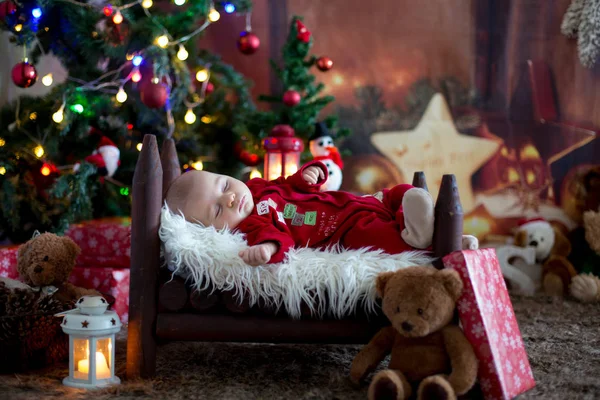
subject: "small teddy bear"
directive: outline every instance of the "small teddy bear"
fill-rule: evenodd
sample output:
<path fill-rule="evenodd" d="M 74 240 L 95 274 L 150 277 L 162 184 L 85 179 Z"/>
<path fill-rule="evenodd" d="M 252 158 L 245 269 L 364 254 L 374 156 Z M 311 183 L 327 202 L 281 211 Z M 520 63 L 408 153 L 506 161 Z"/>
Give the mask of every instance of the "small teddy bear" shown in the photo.
<path fill-rule="evenodd" d="M 23 283 L 35 288 L 52 287 L 51 293 L 54 299 L 64 302 L 74 301 L 85 295 L 100 295 L 97 291 L 78 287 L 68 282 L 68 280 L 75 265 L 75 261 L 81 250 L 77 244 L 67 237 L 63 237 L 50 233 L 45 233 L 35 236 L 18 249 L 17 269 Z"/>
<path fill-rule="evenodd" d="M 368 400 L 383 399 L 408 399 L 416 388 L 417 399 L 453 399 L 468 392 L 474 386 L 477 377 L 478 363 L 474 350 L 459 327 L 452 323 L 456 304 L 463 290 L 463 284 L 458 273 L 450 269 L 438 270 L 430 266 L 418 266 L 380 274 L 377 278 L 376 287 L 378 294 L 382 299 L 382 310 L 392 324 L 380 330 L 375 336 L 358 354 L 352 362 L 350 377 L 354 383 L 358 383 L 374 370 L 385 357 L 391 353 L 389 366 L 375 375 L 368 389 Z"/>
<path fill-rule="evenodd" d="M 583 213 L 583 224 L 585 231 L 585 237 L 586 241 L 589 246 L 589 250 L 584 252 L 584 256 L 582 272 L 573 278 L 570 288 L 571 295 L 583 303 L 600 302 L 600 208 L 598 212 L 590 210 Z"/>
<path fill-rule="evenodd" d="M 535 250 L 535 256 L 537 263 L 541 264 L 541 280 L 540 284 L 546 294 L 552 296 L 563 296 L 567 294 L 571 280 L 577 273 L 571 262 L 567 258 L 571 251 L 571 244 L 567 238 L 547 221 L 541 218 L 528 219 L 520 220 L 515 236 L 514 245 L 522 247 L 533 247 Z"/>

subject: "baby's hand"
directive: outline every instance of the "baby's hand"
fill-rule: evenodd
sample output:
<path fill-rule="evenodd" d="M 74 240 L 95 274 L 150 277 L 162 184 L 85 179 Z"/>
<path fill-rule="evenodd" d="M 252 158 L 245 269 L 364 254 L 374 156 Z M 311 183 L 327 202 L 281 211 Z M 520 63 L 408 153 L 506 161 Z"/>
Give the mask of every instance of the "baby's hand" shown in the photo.
<path fill-rule="evenodd" d="M 325 176 L 323 171 L 320 167 L 316 166 L 311 166 L 306 168 L 303 172 L 302 176 L 304 180 L 308 183 L 312 184 L 316 184 L 319 180 L 320 179 L 324 179 Z"/>
<path fill-rule="evenodd" d="M 277 245 L 271 242 L 267 242 L 252 246 L 251 246 L 239 252 L 239 255 L 246 264 L 253 266 L 258 266 L 266 263 L 271 259 L 272 255 L 276 253 L 277 249 Z"/>

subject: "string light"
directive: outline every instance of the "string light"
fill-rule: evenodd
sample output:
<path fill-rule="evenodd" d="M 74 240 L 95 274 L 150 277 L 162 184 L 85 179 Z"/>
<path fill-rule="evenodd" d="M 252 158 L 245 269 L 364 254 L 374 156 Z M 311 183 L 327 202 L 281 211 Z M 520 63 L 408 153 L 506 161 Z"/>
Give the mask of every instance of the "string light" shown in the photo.
<path fill-rule="evenodd" d="M 132 61 L 133 65 L 137 67 L 140 66 L 143 61 L 143 57 L 138 55 L 132 57 Z"/>
<path fill-rule="evenodd" d="M 45 153 L 44 148 L 40 145 L 36 146 L 33 151 L 35 152 L 34 153 L 37 158 L 41 158 L 44 154 Z"/>
<path fill-rule="evenodd" d="M 3 147 L 6 143 L 6 141 L 4 140 L 5 139 L 0 137 L 0 147 Z"/>
<path fill-rule="evenodd" d="M 132 81 L 136 83 L 140 81 L 142 77 L 142 76 L 139 70 L 136 69 L 132 74 L 131 77 Z"/>
<path fill-rule="evenodd" d="M 236 8 L 234 7 L 236 6 L 230 3 L 226 3 L 224 7 L 224 10 L 229 14 L 234 13 Z"/>
<path fill-rule="evenodd" d="M 203 170 L 203 165 L 202 161 L 198 160 L 198 161 L 191 163 L 192 168 L 194 168 L 196 170 Z"/>
<path fill-rule="evenodd" d="M 14 26 L 14 30 L 17 32 L 20 32 L 22 30 L 23 26 L 22 24 L 18 24 Z"/>
<path fill-rule="evenodd" d="M 208 14 L 208 17 L 209 21 L 214 22 L 218 21 L 220 18 L 220 14 L 215 8 L 211 8 L 211 9 Z"/>
<path fill-rule="evenodd" d="M 252 169 L 249 175 L 249 178 L 252 179 L 258 178 L 262 178 L 262 175 L 258 169 L 254 168 L 255 169 Z"/>
<path fill-rule="evenodd" d="M 169 40 L 167 36 L 166 35 L 162 35 L 156 38 L 156 43 L 159 47 L 164 48 L 165 48 L 168 46 Z"/>
<path fill-rule="evenodd" d="M 39 8 L 34 8 L 32 11 L 32 16 L 37 19 L 41 17 L 42 15 L 42 10 L 38 7 Z"/>
<path fill-rule="evenodd" d="M 108 17 L 112 15 L 113 11 L 112 6 L 109 4 L 103 8 L 103 12 L 106 17 Z"/>
<path fill-rule="evenodd" d="M 127 61 L 131 61 L 134 57 L 134 54 L 128 53 L 126 55 L 126 59 Z"/>
<path fill-rule="evenodd" d="M 212 118 L 208 115 L 204 115 L 201 119 L 202 122 L 206 124 L 210 124 L 208 123 L 212 122 Z"/>
<path fill-rule="evenodd" d="M 37 114 L 36 112 L 32 112 L 29 117 L 31 119 L 29 120 L 35 121 L 37 118 Z"/>
<path fill-rule="evenodd" d="M 188 108 L 188 109 L 185 115 L 184 119 L 186 123 L 191 125 L 192 124 L 196 121 L 196 116 L 191 108 Z"/>
<path fill-rule="evenodd" d="M 180 45 L 179 48 L 177 55 L 178 59 L 182 61 L 184 61 L 188 58 L 189 54 L 183 45 Z"/>
<path fill-rule="evenodd" d="M 128 196 L 129 194 L 129 188 L 125 187 L 120 188 L 120 194 L 124 196 Z"/>
<path fill-rule="evenodd" d="M 178 6 L 180 6 L 184 4 L 185 4 L 186 0 L 174 0 L 174 4 Z"/>
<path fill-rule="evenodd" d="M 142 143 L 138 143 L 136 147 L 137 150 L 141 152 L 143 145 Z"/>
<path fill-rule="evenodd" d="M 4 166 L 0 166 L 0 175 L 5 175 L 6 171 L 6 168 Z"/>
<path fill-rule="evenodd" d="M 54 113 L 52 117 L 53 121 L 57 123 L 61 123 L 62 122 L 64 118 L 64 114 L 63 111 L 65 106 L 64 102 L 61 107 Z"/>
<path fill-rule="evenodd" d="M 53 82 L 53 78 L 52 73 L 49 73 L 42 78 L 42 82 L 44 86 L 51 86 Z"/>
<path fill-rule="evenodd" d="M 113 22 L 118 25 L 122 23 L 124 18 L 123 17 L 120 11 L 117 11 L 113 17 Z"/>
<path fill-rule="evenodd" d="M 41 174 L 44 176 L 49 176 L 51 172 L 51 168 L 47 165 L 49 164 L 44 164 L 40 170 Z"/>
<path fill-rule="evenodd" d="M 75 104 L 70 107 L 70 109 L 74 112 L 75 112 L 79 114 L 83 113 L 84 109 L 84 107 L 80 104 Z"/>
<path fill-rule="evenodd" d="M 127 99 L 127 95 L 123 88 L 124 87 L 120 87 L 116 95 L 116 100 L 120 103 L 124 103 Z"/>
<path fill-rule="evenodd" d="M 196 78 L 199 82 L 203 82 L 207 80 L 208 78 L 208 72 L 206 69 L 202 69 L 198 71 L 196 75 Z"/>
<path fill-rule="evenodd" d="M 148 9 L 153 6 L 153 1 L 151 0 L 143 0 L 141 4 L 143 8 Z"/>

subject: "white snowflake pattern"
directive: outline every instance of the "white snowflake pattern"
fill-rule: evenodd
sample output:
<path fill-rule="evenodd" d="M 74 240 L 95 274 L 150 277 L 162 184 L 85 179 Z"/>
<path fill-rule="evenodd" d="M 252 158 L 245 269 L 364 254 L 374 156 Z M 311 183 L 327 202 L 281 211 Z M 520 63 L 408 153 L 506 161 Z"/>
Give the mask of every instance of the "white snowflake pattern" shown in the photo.
<path fill-rule="evenodd" d="M 489 379 L 487 378 L 482 378 L 480 381 L 480 385 L 482 389 L 484 392 L 488 392 L 491 389 L 492 385 Z"/>
<path fill-rule="evenodd" d="M 100 280 L 96 277 L 95 279 L 94 277 L 93 283 L 94 287 L 96 287 L 97 288 L 100 284 Z"/>
<path fill-rule="evenodd" d="M 494 306 L 493 302 L 486 302 L 484 305 L 485 310 L 488 315 L 493 314 L 494 310 Z"/>
<path fill-rule="evenodd" d="M 484 333 L 484 331 L 483 327 L 481 323 L 476 323 L 471 327 L 471 331 L 474 336 L 478 339 L 482 337 Z"/>
<path fill-rule="evenodd" d="M 497 330 L 493 329 L 490 333 L 489 336 L 490 340 L 494 346 L 497 342 L 499 337 Z"/>
<path fill-rule="evenodd" d="M 458 303 L 458 307 L 459 311 L 463 313 L 472 311 L 471 310 L 471 304 L 467 299 L 463 298 Z"/>
<path fill-rule="evenodd" d="M 494 303 L 496 304 L 495 305 L 499 314 L 503 312 L 504 310 L 504 306 L 502 302 L 498 301 Z"/>
<path fill-rule="evenodd" d="M 519 369 L 523 375 L 526 372 L 527 368 L 524 361 L 522 360 L 520 360 L 519 365 Z"/>
<path fill-rule="evenodd" d="M 502 340 L 505 347 L 507 347 L 509 344 L 510 339 L 509 338 L 506 334 L 506 333 L 503 332 L 502 335 Z"/>
<path fill-rule="evenodd" d="M 511 333 L 512 333 L 513 327 L 511 321 L 507 319 L 504 324 L 504 325 L 506 332 Z"/>
<path fill-rule="evenodd" d="M 131 247 L 127 247 L 126 252 L 126 256 L 130 257 L 131 255 Z"/>
<path fill-rule="evenodd" d="M 125 275 L 126 273 L 122 271 L 114 271 L 112 275 L 117 282 L 121 282 L 125 277 Z"/>
<path fill-rule="evenodd" d="M 126 312 L 121 316 L 121 320 L 125 323 L 127 322 L 128 318 L 128 313 Z"/>
<path fill-rule="evenodd" d="M 505 368 L 508 373 L 511 373 L 513 371 L 513 367 L 510 361 L 511 360 L 506 360 L 505 364 Z"/>
<path fill-rule="evenodd" d="M 104 231 L 104 237 L 109 241 L 111 241 L 114 237 L 116 233 L 115 229 L 109 228 Z"/>
<path fill-rule="evenodd" d="M 505 310 L 506 318 L 510 319 L 514 318 L 514 316 L 512 306 L 510 303 L 506 303 L 508 304 L 505 304 Z"/>
<path fill-rule="evenodd" d="M 81 230 L 76 230 L 73 234 L 73 239 L 75 239 L 77 241 L 81 241 L 83 239 L 84 235 L 83 231 Z"/>
<path fill-rule="evenodd" d="M 10 266 L 10 260 L 8 258 L 4 258 L 3 260 L 2 258 L 2 265 L 3 269 L 8 269 Z"/>
<path fill-rule="evenodd" d="M 84 278 L 88 279 L 90 277 L 91 271 L 89 269 L 85 269 L 83 273 Z"/>
<path fill-rule="evenodd" d="M 495 376 L 496 372 L 496 368 L 494 363 L 493 362 L 489 362 L 488 365 L 488 369 L 490 373 L 490 374 L 494 374 Z"/>
<path fill-rule="evenodd" d="M 491 296 L 494 297 L 496 296 L 497 286 L 494 284 L 490 285 L 489 285 L 488 289 L 490 293 Z"/>
<path fill-rule="evenodd" d="M 89 238 L 88 244 L 89 248 L 93 248 L 92 249 L 96 248 L 96 247 L 98 243 L 96 239 L 92 238 L 90 240 Z"/>
<path fill-rule="evenodd" d="M 514 386 L 517 387 L 517 388 L 521 386 L 521 380 L 519 375 L 517 374 L 516 374 L 513 376 Z"/>

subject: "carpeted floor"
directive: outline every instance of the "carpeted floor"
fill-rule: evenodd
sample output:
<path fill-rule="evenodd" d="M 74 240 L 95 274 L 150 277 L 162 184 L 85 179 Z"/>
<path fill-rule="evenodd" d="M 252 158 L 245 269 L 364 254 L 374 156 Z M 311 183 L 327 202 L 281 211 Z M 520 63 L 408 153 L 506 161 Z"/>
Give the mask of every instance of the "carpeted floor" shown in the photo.
<path fill-rule="evenodd" d="M 92 392 L 67 388 L 60 383 L 67 372 L 66 364 L 26 374 L 0 376 L 0 399 L 28 399 L 61 398 L 66 400 L 86 398 L 103 399 L 131 399 L 135 398 L 174 399 L 366 399 L 366 387 L 355 389 L 347 379 L 349 365 L 360 346 L 318 345 L 296 345 L 173 343 L 159 348 L 158 378 L 141 382 L 125 382 L 121 385 L 107 390 Z M 513 298 L 513 303 L 538 386 L 519 398 L 525 399 L 600 399 L 600 304 L 587 305 L 542 297 L 531 299 Z M 125 377 L 125 341 L 118 342 L 118 376 Z"/>

